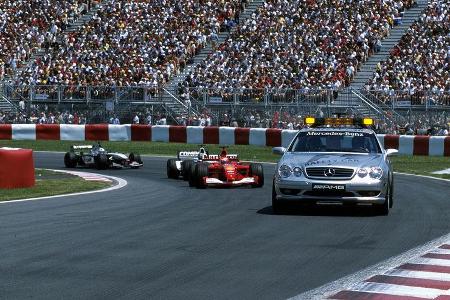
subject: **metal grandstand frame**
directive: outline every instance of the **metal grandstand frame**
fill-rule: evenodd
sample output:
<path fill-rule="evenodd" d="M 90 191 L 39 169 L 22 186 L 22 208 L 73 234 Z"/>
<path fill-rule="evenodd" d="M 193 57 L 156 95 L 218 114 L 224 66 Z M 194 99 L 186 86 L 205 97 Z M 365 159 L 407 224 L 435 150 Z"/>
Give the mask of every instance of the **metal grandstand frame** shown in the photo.
<path fill-rule="evenodd" d="M 102 108 L 118 113 L 136 110 L 137 107 L 159 107 L 176 121 L 178 115 L 198 116 L 206 108 L 217 117 L 224 111 L 241 111 L 245 109 L 256 109 L 270 111 L 292 110 L 299 114 L 321 114 L 328 116 L 335 114 L 369 115 L 389 122 L 400 121 L 405 122 L 405 112 L 414 110 L 433 111 L 450 111 L 450 92 L 439 93 L 423 92 L 411 95 L 403 91 L 391 91 L 387 93 L 379 91 L 356 90 L 349 88 L 339 90 L 313 89 L 241 89 L 231 88 L 209 89 L 201 88 L 189 89 L 187 93 L 179 94 L 175 91 L 170 91 L 163 87 L 147 86 L 126 87 L 112 86 L 85 86 L 47 85 L 15 85 L 4 83 L 1 86 L 1 94 L 12 105 L 17 105 L 20 101 L 24 101 L 27 107 L 45 105 L 49 107 L 54 106 L 77 106 Z"/>

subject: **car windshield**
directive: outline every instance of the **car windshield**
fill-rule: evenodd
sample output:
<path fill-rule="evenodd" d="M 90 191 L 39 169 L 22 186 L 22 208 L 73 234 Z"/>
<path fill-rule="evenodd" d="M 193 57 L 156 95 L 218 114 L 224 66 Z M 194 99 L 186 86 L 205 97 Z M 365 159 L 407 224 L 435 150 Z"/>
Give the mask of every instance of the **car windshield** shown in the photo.
<path fill-rule="evenodd" d="M 375 135 L 369 133 L 350 131 L 331 131 L 314 131 L 302 132 L 297 135 L 294 141 L 289 148 L 288 151 L 293 152 L 345 152 L 368 153 L 382 153 Z"/>

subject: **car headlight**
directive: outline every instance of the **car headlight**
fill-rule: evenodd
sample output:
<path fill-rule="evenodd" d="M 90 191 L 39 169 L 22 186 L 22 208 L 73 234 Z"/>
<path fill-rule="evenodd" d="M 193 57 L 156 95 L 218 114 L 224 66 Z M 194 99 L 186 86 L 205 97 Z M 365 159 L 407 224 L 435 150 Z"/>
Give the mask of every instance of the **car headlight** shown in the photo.
<path fill-rule="evenodd" d="M 278 171 L 279 175 L 284 178 L 287 178 L 291 176 L 293 171 L 292 171 L 291 167 L 290 167 L 287 165 L 284 165 L 280 166 L 280 167 Z"/>
<path fill-rule="evenodd" d="M 294 167 L 293 169 L 293 173 L 296 177 L 300 177 L 302 174 L 302 169 L 299 167 Z"/>
<path fill-rule="evenodd" d="M 371 178 L 376 179 L 380 179 L 382 177 L 383 173 L 382 169 L 379 167 L 371 167 L 370 170 L 369 174 Z"/>
<path fill-rule="evenodd" d="M 368 173 L 367 169 L 365 168 L 360 168 L 357 172 L 358 176 L 362 178 L 366 177 Z"/>

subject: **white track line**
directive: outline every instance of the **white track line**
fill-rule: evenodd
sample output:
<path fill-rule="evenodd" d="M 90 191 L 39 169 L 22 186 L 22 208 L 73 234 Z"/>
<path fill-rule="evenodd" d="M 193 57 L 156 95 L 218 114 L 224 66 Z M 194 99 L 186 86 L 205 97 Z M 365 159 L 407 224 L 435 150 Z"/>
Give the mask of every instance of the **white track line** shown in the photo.
<path fill-rule="evenodd" d="M 407 286 L 398 285 L 392 284 L 367 282 L 356 288 L 352 289 L 354 291 L 364 292 L 371 293 L 375 293 L 386 294 L 390 296 L 394 295 L 396 296 L 400 296 L 421 297 L 426 298 L 433 299 L 443 294 L 444 291 L 440 289 L 427 288 Z"/>
<path fill-rule="evenodd" d="M 450 254 L 450 249 L 442 249 L 438 248 L 438 249 L 433 250 L 429 253 L 436 254 Z"/>
<path fill-rule="evenodd" d="M 120 189 L 126 186 L 128 183 L 127 181 L 121 178 L 107 175 L 100 175 L 112 181 L 116 181 L 117 183 L 116 185 L 103 189 L 98 190 L 67 194 L 50 196 L 44 197 L 40 197 L 24 199 L 13 200 L 5 201 L 0 201 L 0 205 L 2 204 L 4 205 L 12 203 L 26 202 L 29 201 L 44 200 L 49 199 L 66 197 L 73 196 L 85 195 L 104 192 L 108 192 Z M 66 173 L 67 173 L 67 171 L 59 170 L 51 170 L 54 171 Z"/>
<path fill-rule="evenodd" d="M 394 269 L 385 273 L 384 275 L 393 276 L 412 278 L 421 279 L 433 280 L 444 281 L 450 281 L 450 274 L 444 273 L 431 272 L 421 271 L 414 271 L 398 269 Z"/>
<path fill-rule="evenodd" d="M 437 266 L 443 266 L 450 267 L 450 260 L 444 259 L 427 258 L 419 257 L 408 262 L 415 264 L 419 264 Z"/>

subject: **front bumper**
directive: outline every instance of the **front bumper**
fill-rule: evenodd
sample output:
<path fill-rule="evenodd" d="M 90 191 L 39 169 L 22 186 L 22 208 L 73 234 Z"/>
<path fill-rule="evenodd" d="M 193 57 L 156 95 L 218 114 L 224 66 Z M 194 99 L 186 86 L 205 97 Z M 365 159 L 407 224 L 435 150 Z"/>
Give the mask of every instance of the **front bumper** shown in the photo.
<path fill-rule="evenodd" d="M 258 180 L 257 177 L 247 177 L 240 180 L 232 181 L 223 181 L 216 178 L 204 177 L 203 180 L 204 180 L 204 184 L 210 186 L 237 186 L 250 185 L 254 185 L 258 184 Z"/>
<path fill-rule="evenodd" d="M 355 203 L 382 204 L 385 202 L 387 189 L 387 179 L 383 178 L 379 180 L 372 180 L 364 181 L 358 178 L 347 180 L 330 181 L 310 179 L 304 178 L 294 180 L 275 178 L 274 185 L 275 196 L 277 200 L 290 201 L 298 201 L 322 203 Z M 313 190 L 313 184 L 328 185 L 345 185 L 345 190 L 331 190 L 321 191 Z"/>

